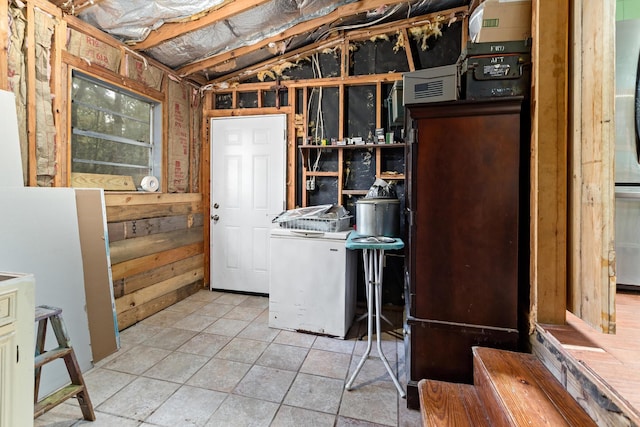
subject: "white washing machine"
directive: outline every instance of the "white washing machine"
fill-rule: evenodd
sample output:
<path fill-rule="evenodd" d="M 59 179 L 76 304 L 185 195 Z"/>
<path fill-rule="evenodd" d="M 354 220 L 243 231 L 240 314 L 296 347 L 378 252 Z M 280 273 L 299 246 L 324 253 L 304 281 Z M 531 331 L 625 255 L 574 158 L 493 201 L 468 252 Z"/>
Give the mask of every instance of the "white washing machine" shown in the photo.
<path fill-rule="evenodd" d="M 344 338 L 353 322 L 356 302 L 356 251 L 346 249 L 345 242 L 350 231 L 336 232 L 324 232 L 277 228 L 271 230 L 270 239 L 269 306 L 269 326 L 274 328 L 313 333 Z"/>

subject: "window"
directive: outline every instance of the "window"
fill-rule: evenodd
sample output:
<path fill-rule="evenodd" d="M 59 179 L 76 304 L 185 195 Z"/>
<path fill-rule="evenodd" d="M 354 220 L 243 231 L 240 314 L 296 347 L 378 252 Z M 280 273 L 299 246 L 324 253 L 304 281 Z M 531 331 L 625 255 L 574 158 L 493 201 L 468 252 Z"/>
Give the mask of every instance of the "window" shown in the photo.
<path fill-rule="evenodd" d="M 152 175 L 161 178 L 161 142 L 159 137 L 161 122 L 161 107 L 159 103 L 78 73 L 74 73 L 72 84 L 72 134 L 71 145 L 72 159 L 71 172 L 131 176 L 135 185 L 140 186 L 143 176 Z"/>

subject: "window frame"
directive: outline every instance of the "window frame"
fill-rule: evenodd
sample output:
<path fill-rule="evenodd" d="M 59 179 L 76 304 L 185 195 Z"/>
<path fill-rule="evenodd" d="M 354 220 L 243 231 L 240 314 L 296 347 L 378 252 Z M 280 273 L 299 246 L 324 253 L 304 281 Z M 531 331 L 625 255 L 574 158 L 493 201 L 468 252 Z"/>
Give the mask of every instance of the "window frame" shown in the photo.
<path fill-rule="evenodd" d="M 68 125 L 68 166 L 69 174 L 73 173 L 73 138 L 75 134 L 83 133 L 100 138 L 104 135 L 97 132 L 91 135 L 92 131 L 73 131 L 73 86 L 75 78 L 79 78 L 105 88 L 151 104 L 150 125 L 150 169 L 152 173 L 158 180 L 162 190 L 165 179 L 164 173 L 165 169 L 165 147 L 166 143 L 163 132 L 163 117 L 164 100 L 136 90 L 130 87 L 118 84 L 104 78 L 93 75 L 81 69 L 73 68 L 69 72 L 68 111 L 69 116 Z M 134 145 L 147 146 L 147 143 L 137 143 L 133 140 L 126 140 L 114 135 L 106 135 L 110 141 Z M 111 114 L 115 114 L 124 117 L 129 117 L 119 112 L 96 108 L 96 110 L 104 110 Z M 136 189 L 140 189 L 141 182 L 134 182 Z"/>

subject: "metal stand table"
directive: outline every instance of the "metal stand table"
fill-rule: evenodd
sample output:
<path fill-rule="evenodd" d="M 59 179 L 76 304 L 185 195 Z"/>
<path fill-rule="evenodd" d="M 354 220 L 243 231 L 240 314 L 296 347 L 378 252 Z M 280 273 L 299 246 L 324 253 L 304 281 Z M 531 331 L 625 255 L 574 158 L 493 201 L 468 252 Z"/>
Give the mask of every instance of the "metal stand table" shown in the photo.
<path fill-rule="evenodd" d="M 350 390 L 355 379 L 369 356 L 372 346 L 373 322 L 373 308 L 375 304 L 376 339 L 378 352 L 401 397 L 405 398 L 406 394 L 383 353 L 381 343 L 381 328 L 380 324 L 381 314 L 381 293 L 383 274 L 384 251 L 402 249 L 404 245 L 403 241 L 398 238 L 376 237 L 364 237 L 352 231 L 346 242 L 346 248 L 352 250 L 363 249 L 364 270 L 367 292 L 368 323 L 367 348 L 351 377 L 345 385 L 345 390 Z"/>

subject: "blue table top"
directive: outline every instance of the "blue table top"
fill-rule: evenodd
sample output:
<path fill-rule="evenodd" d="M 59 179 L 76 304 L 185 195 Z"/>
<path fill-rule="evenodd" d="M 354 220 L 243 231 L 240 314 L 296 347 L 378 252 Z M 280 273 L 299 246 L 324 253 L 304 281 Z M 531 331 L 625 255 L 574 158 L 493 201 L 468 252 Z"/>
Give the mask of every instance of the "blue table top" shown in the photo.
<path fill-rule="evenodd" d="M 346 248 L 351 250 L 364 249 L 393 250 L 402 249 L 404 246 L 404 242 L 399 238 L 363 236 L 354 231 L 349 234 L 346 243 Z"/>

